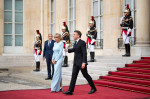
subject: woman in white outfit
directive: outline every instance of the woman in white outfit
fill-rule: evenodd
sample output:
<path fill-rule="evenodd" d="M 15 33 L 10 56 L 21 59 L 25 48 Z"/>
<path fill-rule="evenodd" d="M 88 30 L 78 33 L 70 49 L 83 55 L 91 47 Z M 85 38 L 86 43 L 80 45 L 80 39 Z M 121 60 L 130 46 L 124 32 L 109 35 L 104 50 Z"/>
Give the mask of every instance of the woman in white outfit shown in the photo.
<path fill-rule="evenodd" d="M 63 42 L 61 42 L 61 35 L 57 33 L 56 33 L 54 37 L 55 39 L 55 41 L 53 49 L 54 53 L 53 51 L 52 63 L 54 64 L 54 73 L 53 78 L 51 84 L 51 92 L 59 92 L 61 90 L 62 86 L 62 70 L 63 56 Z"/>

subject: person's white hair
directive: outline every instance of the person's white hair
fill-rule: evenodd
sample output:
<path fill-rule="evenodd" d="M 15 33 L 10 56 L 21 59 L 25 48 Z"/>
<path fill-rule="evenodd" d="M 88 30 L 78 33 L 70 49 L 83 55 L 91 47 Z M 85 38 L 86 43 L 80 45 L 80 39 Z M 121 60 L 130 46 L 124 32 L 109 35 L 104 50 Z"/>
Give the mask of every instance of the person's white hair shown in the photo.
<path fill-rule="evenodd" d="M 55 36 L 60 38 L 60 40 L 62 40 L 61 35 L 62 34 L 56 33 Z"/>

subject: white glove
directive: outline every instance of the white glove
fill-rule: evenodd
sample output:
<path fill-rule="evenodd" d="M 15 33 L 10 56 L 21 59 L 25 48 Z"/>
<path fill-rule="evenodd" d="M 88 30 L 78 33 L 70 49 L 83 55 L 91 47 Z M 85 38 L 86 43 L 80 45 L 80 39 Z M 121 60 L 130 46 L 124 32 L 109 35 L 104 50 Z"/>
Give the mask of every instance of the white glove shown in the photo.
<path fill-rule="evenodd" d="M 66 48 L 70 47 L 69 46 L 69 44 L 66 44 Z"/>
<path fill-rule="evenodd" d="M 39 55 L 40 51 L 41 50 L 37 50 L 37 55 Z"/>
<path fill-rule="evenodd" d="M 120 24 L 122 24 L 124 17 L 121 17 L 120 20 Z"/>
<path fill-rule="evenodd" d="M 131 31 L 130 27 L 127 32 L 127 37 Z"/>
<path fill-rule="evenodd" d="M 97 40 L 94 39 L 92 39 L 91 44 L 92 44 Z"/>

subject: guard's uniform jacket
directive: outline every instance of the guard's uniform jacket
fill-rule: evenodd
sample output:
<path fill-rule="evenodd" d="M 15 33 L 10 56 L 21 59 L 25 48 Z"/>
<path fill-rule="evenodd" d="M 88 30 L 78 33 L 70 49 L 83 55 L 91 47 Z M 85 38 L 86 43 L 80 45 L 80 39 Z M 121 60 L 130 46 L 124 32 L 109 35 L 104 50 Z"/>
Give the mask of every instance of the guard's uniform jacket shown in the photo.
<path fill-rule="evenodd" d="M 132 29 L 133 27 L 133 19 L 131 15 L 127 15 L 129 16 L 123 18 L 122 23 L 123 24 L 120 24 L 123 29 L 122 30 L 122 34 L 120 35 L 122 35 L 124 31 L 125 35 L 131 36 L 131 32 L 130 30 L 129 35 L 127 34 L 128 30 L 128 29 Z"/>
<path fill-rule="evenodd" d="M 37 40 L 36 42 L 35 40 L 34 46 L 34 50 L 36 55 L 41 55 L 42 46 L 41 45 L 41 40 Z M 38 51 L 39 51 L 39 52 L 38 53 Z"/>
<path fill-rule="evenodd" d="M 64 49 L 66 46 L 66 44 L 70 44 L 70 36 L 68 32 L 64 32 L 63 34 L 62 32 L 62 38 L 64 45 Z"/>
<path fill-rule="evenodd" d="M 91 27 L 89 31 L 88 30 L 87 39 L 87 43 L 92 45 L 95 45 L 95 41 L 94 40 L 93 44 L 91 44 L 92 40 L 95 39 L 96 41 L 97 35 L 97 31 L 96 27 Z"/>

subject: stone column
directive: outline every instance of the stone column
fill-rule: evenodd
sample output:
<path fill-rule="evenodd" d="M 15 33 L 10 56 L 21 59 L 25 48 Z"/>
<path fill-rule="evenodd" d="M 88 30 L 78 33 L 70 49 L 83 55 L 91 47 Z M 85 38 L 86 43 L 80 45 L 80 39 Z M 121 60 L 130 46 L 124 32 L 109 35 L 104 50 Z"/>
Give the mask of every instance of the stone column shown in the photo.
<path fill-rule="evenodd" d="M 150 52 L 149 54 L 150 50 L 150 9 L 149 4 L 150 6 L 150 1 L 148 0 L 136 0 L 137 4 L 136 3 L 137 7 L 137 12 L 136 17 L 137 15 L 136 22 L 136 27 L 137 25 L 136 29 L 137 27 L 136 32 L 136 44 L 132 49 L 132 51 L 131 49 L 133 55 L 140 56 L 150 56 Z"/>
<path fill-rule="evenodd" d="M 137 24 L 135 25 L 137 25 L 136 42 L 136 46 L 149 46 L 150 48 L 150 10 L 149 3 L 150 5 L 150 0 L 136 0 L 137 4 L 137 12 L 136 16 L 137 14 L 137 18 L 136 20 Z"/>
<path fill-rule="evenodd" d="M 65 20 L 68 26 L 68 0 L 55 0 L 55 29 L 56 33 L 61 33 L 61 28 L 63 24 L 63 23 Z"/>
<path fill-rule="evenodd" d="M 112 0 L 103 0 L 103 55 L 115 55 L 120 54 L 117 52 L 121 52 L 118 49 L 118 38 L 120 37 L 121 33 L 120 22 L 120 18 L 122 15 L 122 13 L 121 0 L 116 0 L 115 2 Z"/>
<path fill-rule="evenodd" d="M 88 24 L 90 20 L 91 12 L 91 2 L 92 4 L 91 0 L 76 0 L 76 29 L 81 31 L 82 33 L 82 39 L 86 40 L 86 31 L 88 27 Z"/>

